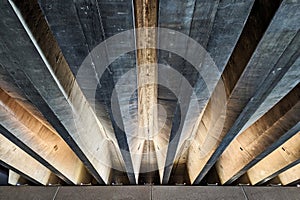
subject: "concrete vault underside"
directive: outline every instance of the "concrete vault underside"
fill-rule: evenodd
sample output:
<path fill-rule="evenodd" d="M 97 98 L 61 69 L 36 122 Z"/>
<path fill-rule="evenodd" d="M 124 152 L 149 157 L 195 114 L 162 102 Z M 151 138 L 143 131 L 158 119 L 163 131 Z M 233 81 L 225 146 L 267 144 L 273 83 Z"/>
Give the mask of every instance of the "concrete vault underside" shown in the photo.
<path fill-rule="evenodd" d="M 136 0 L 65 0 L 61 1 L 45 0 L 0 0 L 0 179 L 1 184 L 20 185 L 197 185 L 297 185 L 300 180 L 300 56 L 300 0 Z"/>

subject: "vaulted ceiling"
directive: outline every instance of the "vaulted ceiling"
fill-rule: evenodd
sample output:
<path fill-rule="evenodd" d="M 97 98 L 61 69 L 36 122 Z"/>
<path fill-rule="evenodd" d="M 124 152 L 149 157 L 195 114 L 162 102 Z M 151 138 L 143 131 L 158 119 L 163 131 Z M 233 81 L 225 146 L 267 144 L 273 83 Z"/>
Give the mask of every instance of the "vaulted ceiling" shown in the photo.
<path fill-rule="evenodd" d="M 169 184 L 173 185 L 200 184 L 236 185 L 241 184 L 261 185 L 268 184 L 294 185 L 300 181 L 300 84 L 300 0 L 294 0 L 133 0 L 66 0 L 62 1 L 44 0 L 2 0 L 0 5 L 0 163 L 4 170 L 8 170 L 8 184 L 60 184 L 64 185 L 97 184 Z"/>

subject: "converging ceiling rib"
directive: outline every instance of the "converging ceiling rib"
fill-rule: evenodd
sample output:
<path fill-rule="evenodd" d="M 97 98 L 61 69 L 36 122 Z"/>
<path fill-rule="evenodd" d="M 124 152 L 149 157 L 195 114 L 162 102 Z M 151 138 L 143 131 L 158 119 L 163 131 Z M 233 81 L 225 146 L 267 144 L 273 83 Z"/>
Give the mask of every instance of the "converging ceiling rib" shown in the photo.
<path fill-rule="evenodd" d="M 296 127 L 300 119 L 299 113 L 300 111 L 300 104 L 299 100 L 300 96 L 299 84 L 294 89 L 277 104 L 262 117 L 253 124 L 237 137 L 228 147 L 220 157 L 216 165 L 219 175 L 222 184 L 227 183 L 231 183 L 256 163 L 250 162 L 255 159 L 257 163 L 262 158 L 261 153 L 265 151 L 269 148 L 275 149 L 273 144 L 280 139 L 286 138 L 286 140 L 293 135 L 285 136 L 293 127 Z M 294 134 L 300 131 L 299 127 L 295 129 Z M 235 160 L 240 160 L 237 164 Z"/>
<path fill-rule="evenodd" d="M 278 175 L 278 177 L 280 181 L 283 185 L 287 185 L 299 182 L 300 180 L 300 164 L 298 164 L 294 166 Z"/>
<path fill-rule="evenodd" d="M 33 182 L 36 183 L 44 185 L 52 184 L 56 184 L 60 183 L 60 181 L 48 168 L 44 166 L 29 155 L 17 146 L 15 145 L 2 135 L 0 135 L 0 140 L 1 144 L 0 149 L 0 157 L 1 161 L 0 162 L 4 162 L 4 166 L 12 170 L 20 171 L 21 172 Z"/>
<path fill-rule="evenodd" d="M 39 155 L 36 159 L 48 166 L 51 170 L 56 172 L 59 177 L 67 183 L 72 184 L 89 183 L 91 180 L 82 162 L 77 157 L 67 144 L 55 133 L 50 130 L 28 112 L 4 91 L 0 88 L 0 101 L 1 105 L 0 109 L 1 113 L 0 117 L 1 121 L 1 125 L 5 127 L 9 133 L 8 138 L 16 138 L 24 143 L 24 145 L 35 151 L 33 157 Z"/>
<path fill-rule="evenodd" d="M 300 87 L 300 0 L 203 0 L 66 0 L 62 1 L 42 0 L 2 0 L 0 4 L 0 163 L 6 170 L 7 184 L 16 185 L 137 185 L 211 185 L 297 185 L 300 180 L 299 168 L 300 156 Z"/>
<path fill-rule="evenodd" d="M 137 77 L 138 109 L 138 137 L 145 141 L 142 145 L 142 149 L 147 150 L 141 152 L 139 156 L 143 156 L 140 163 L 146 163 L 149 167 L 141 166 L 142 169 L 147 171 L 141 171 L 138 169 L 137 173 L 144 173 L 146 174 L 158 170 L 156 156 L 151 156 L 157 152 L 152 148 L 159 145 L 155 139 L 155 135 L 157 134 L 158 130 L 157 85 L 157 54 L 156 50 L 157 34 L 156 28 L 157 24 L 157 1 L 141 0 L 135 0 L 135 19 L 137 52 Z M 146 183 L 152 183 L 148 180 L 146 180 Z M 153 147 L 151 148 L 151 143 Z"/>

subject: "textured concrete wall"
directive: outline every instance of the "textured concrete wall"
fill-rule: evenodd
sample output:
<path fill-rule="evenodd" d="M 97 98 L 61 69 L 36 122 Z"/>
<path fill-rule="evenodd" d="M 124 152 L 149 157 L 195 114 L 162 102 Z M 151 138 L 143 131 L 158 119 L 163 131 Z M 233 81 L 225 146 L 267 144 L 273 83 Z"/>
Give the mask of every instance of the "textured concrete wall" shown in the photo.
<path fill-rule="evenodd" d="M 165 200 L 170 199 L 190 199 L 194 200 L 203 199 L 223 199 L 250 200 L 254 199 L 267 200 L 287 199 L 291 200 L 295 199 L 299 199 L 300 193 L 300 188 L 294 187 L 242 187 L 226 187 L 206 186 L 202 187 L 178 186 L 106 186 L 94 187 L 90 186 L 84 187 L 30 187 L 26 186 L 22 187 L 0 187 L 0 199 L 15 199 L 13 200 L 22 199 L 70 199 L 74 200 L 79 199 L 123 199 L 155 199 L 159 200 L 161 199 Z"/>

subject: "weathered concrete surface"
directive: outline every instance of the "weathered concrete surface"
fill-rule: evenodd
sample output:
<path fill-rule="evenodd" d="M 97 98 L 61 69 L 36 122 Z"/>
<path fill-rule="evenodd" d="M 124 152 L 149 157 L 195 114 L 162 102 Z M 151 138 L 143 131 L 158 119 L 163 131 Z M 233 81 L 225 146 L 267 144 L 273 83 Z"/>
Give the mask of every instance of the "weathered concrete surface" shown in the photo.
<path fill-rule="evenodd" d="M 93 175 L 100 183 L 103 182 L 98 174 L 102 172 L 102 176 L 107 182 L 111 167 L 103 165 L 100 160 L 105 158 L 110 161 L 111 157 L 116 159 L 118 164 L 123 161 L 118 159 L 118 156 L 106 156 L 96 159 L 94 155 L 106 155 L 110 155 L 109 151 L 114 147 L 113 143 L 108 142 L 99 146 L 99 143 L 95 144 L 96 141 L 101 141 L 110 136 L 105 136 L 104 132 L 88 104 L 83 103 L 86 99 L 78 97 L 83 96 L 62 55 L 55 41 L 51 36 L 51 32 L 47 31 L 47 23 L 42 19 L 40 14 L 34 15 L 34 12 L 38 12 L 38 5 L 33 3 L 24 8 L 23 12 L 29 10 L 25 18 L 36 16 L 39 20 L 37 24 L 31 24 L 32 32 L 40 43 L 35 45 L 40 45 L 45 53 L 44 61 L 42 60 L 29 38 L 10 6 L 3 2 L 3 4 L 7 9 L 2 12 L 3 16 L 2 24 L 10 34 L 5 34 L 2 38 L 11 43 L 6 43 L 2 50 L 3 52 L 1 61 L 5 68 L 14 80 L 18 87 L 22 88 L 28 99 L 35 104 L 66 142 L 67 142 Z M 26 42 L 17 43 L 12 41 L 9 37 L 14 37 Z M 99 152 L 96 154 L 88 153 L 95 150 Z M 37 31 L 45 28 L 45 32 L 41 33 Z M 111 140 L 116 142 L 113 134 Z M 84 127 L 79 130 L 78 127 Z M 41 42 L 44 38 L 45 42 Z M 115 153 L 114 149 L 111 153 Z M 7 21 L 11 23 L 4 23 Z M 81 116 L 77 118 L 74 116 Z"/>
<path fill-rule="evenodd" d="M 17 145 L 33 157 L 46 166 L 58 176 L 67 183 L 70 184 L 91 183 L 91 178 L 89 174 L 82 163 L 68 145 L 60 138 L 56 132 L 54 132 L 45 125 L 39 121 L 39 119 L 33 115 L 19 104 L 19 103 L 0 88 L 0 117 L 1 123 L 0 131 L 8 138 Z M 2 127 L 6 129 L 4 134 Z"/>
<path fill-rule="evenodd" d="M 284 137 L 300 120 L 299 112 L 300 114 L 300 85 L 297 85 L 295 88 L 270 110 L 257 121 L 237 137 L 227 148 L 219 158 L 217 163 L 215 165 L 222 183 L 231 183 L 241 175 L 245 173 L 248 169 L 261 159 L 264 158 L 260 155 L 265 151 L 268 151 L 269 148 L 275 149 L 291 137 L 294 135 L 290 134 L 289 137 Z M 274 147 L 273 143 L 277 143 L 277 147 Z M 294 131 L 295 135 L 300 129 Z M 278 144 L 278 140 L 283 142 Z M 239 163 L 234 161 L 239 160 Z"/>
<path fill-rule="evenodd" d="M 285 142 L 261 160 L 247 171 L 247 174 L 252 185 L 260 185 L 273 178 L 282 172 L 296 165 L 300 162 L 300 147 L 298 143 L 300 139 L 300 132 L 299 132 Z"/>
<path fill-rule="evenodd" d="M 55 184 L 60 182 L 58 178 L 47 168 L 40 163 L 17 146 L 11 142 L 1 134 L 0 135 L 0 163 L 5 167 L 9 169 L 15 170 L 18 172 L 20 172 L 34 182 L 39 184 L 46 185 L 50 183 Z"/>
<path fill-rule="evenodd" d="M 176 97 L 168 88 L 158 87 L 157 98 L 152 86 L 150 98 L 144 98 L 135 91 L 132 95 L 128 88 L 137 88 L 137 83 L 145 77 L 136 78 L 117 93 L 116 102 L 117 112 L 113 113 L 111 94 L 114 86 L 123 75 L 130 70 L 136 68 L 136 53 L 131 52 L 119 57 L 99 76 L 101 71 L 97 68 L 102 62 L 96 59 L 96 55 L 88 55 L 95 46 L 114 34 L 134 27 L 134 1 L 102 0 L 69 0 L 58 2 L 47 0 L 29 0 L 27 1 L 14 1 L 21 12 L 21 17 L 16 9 L 17 18 L 6 0 L 0 3 L 5 8 L 0 11 L 1 20 L 0 57 L 0 85 L 28 109 L 36 107 L 32 112 L 41 111 L 40 115 L 46 126 L 52 129 L 48 121 L 79 157 L 99 183 L 113 183 L 134 184 L 139 179 L 132 168 L 144 171 L 149 163 L 159 169 L 160 181 L 164 183 L 191 183 L 199 183 L 207 173 L 233 138 L 244 130 L 267 116 L 281 99 L 298 84 L 299 52 L 299 2 L 294 0 L 272 1 L 263 0 L 251 1 L 242 0 L 208 1 L 200 1 L 196 0 L 185 2 L 175 0 L 159 2 L 158 22 L 160 26 L 174 29 L 188 35 L 205 47 L 217 64 L 218 69 L 213 75 L 205 70 L 198 74 L 192 65 L 179 56 L 169 52 L 159 51 L 159 62 L 170 65 L 182 74 L 182 78 L 169 83 L 182 94 L 183 77 L 196 90 L 197 98 L 190 98 L 189 94 L 181 98 Z M 138 112 L 145 105 L 146 115 L 151 111 L 147 102 L 149 99 L 162 105 L 166 111 L 166 115 L 157 116 L 158 120 L 166 117 L 167 122 L 154 141 L 134 140 L 139 133 L 136 129 Z M 257 154 L 248 167 L 269 154 L 279 145 L 293 135 L 299 127 L 288 116 L 289 111 L 285 110 L 283 115 L 275 115 L 272 123 L 287 128 L 279 134 L 275 125 L 268 132 L 263 128 L 270 123 L 261 123 L 263 136 L 277 134 L 271 140 L 267 137 L 260 143 L 270 146 Z M 90 63 L 88 76 L 76 76 L 82 61 L 86 56 Z M 104 60 L 116 59 L 109 53 L 119 52 L 117 48 L 127 48 L 119 44 L 106 47 Z M 151 182 L 158 183 L 158 173 L 142 174 L 140 183 Z M 175 43 L 175 47 L 185 51 L 184 55 L 189 55 L 194 49 L 187 45 L 179 45 Z M 291 166 L 292 162 L 285 167 L 264 178 L 263 182 Z M 212 147 L 204 159 L 198 158 L 206 147 Z M 10 115 L 7 111 L 2 123 L 8 128 Z M 222 100 L 226 100 L 228 108 L 227 115 L 223 114 Z M 131 153 L 136 149 L 145 154 L 136 158 Z M 146 6 L 144 10 L 135 14 L 146 16 L 150 8 Z M 40 156 L 36 156 L 40 162 L 55 171 Z M 222 79 L 225 84 L 225 95 L 220 95 Z M 194 109 L 195 102 L 199 103 L 201 108 L 199 112 Z M 162 146 L 166 147 L 162 154 L 155 154 Z M 215 89 L 211 99 L 207 88 Z M 29 39 L 24 30 L 27 26 L 29 30 Z M 95 110 L 89 106 L 96 100 Z M 26 145 L 19 141 L 18 145 L 24 149 Z M 12 125 L 20 124 L 17 117 Z M 94 83 L 98 84 L 96 89 L 90 85 Z M 226 118 L 224 129 L 221 122 Z M 128 105 L 131 113 L 125 112 Z M 118 124 L 115 113 L 121 120 Z M 180 101 L 188 102 L 184 107 Z M 145 117 L 147 123 L 151 121 L 149 117 Z M 209 65 L 204 64 L 203 68 L 208 69 Z M 46 18 L 41 14 L 40 5 Z M 158 75 L 159 80 L 166 78 Z M 20 20 L 25 25 L 20 27 Z M 281 125 L 282 118 L 286 121 Z M 209 77 L 208 83 L 204 77 Z M 239 173 L 249 168 L 245 167 Z M 136 37 L 131 35 L 127 39 Z M 182 107 L 184 112 L 179 112 Z"/>
<path fill-rule="evenodd" d="M 61 187 L 59 190 L 55 199 L 61 200 L 68 199 L 79 199 L 77 200 L 84 199 L 98 199 L 100 200 L 105 199 L 109 199 L 124 200 L 122 199 L 135 200 L 144 199 L 146 200 L 151 199 L 151 187 L 147 186 L 122 186 L 96 187 L 92 187 L 86 186 L 88 187 L 81 187 L 77 188 L 71 187 Z M 74 189 L 76 189 L 76 195 L 74 195 Z"/>
<path fill-rule="evenodd" d="M 22 177 L 17 173 L 11 170 L 9 170 L 8 184 L 13 185 L 21 184 L 25 184 L 27 180 Z"/>
<path fill-rule="evenodd" d="M 204 109 L 207 104 L 210 95 L 207 91 L 207 88 L 215 88 L 228 60 L 241 33 L 244 25 L 252 7 L 253 1 L 244 1 L 232 3 L 231 1 L 193 1 L 186 2 L 176 1 L 161 1 L 159 8 L 159 26 L 176 30 L 189 36 L 194 39 L 207 50 L 216 65 L 218 69 L 214 74 L 206 74 L 204 69 L 201 75 L 209 78 L 209 83 L 204 81 L 195 69 L 187 61 L 169 52 L 159 51 L 159 63 L 167 64 L 180 72 L 189 82 L 196 92 L 198 92 L 199 99 L 197 99 L 200 105 L 200 110 Z M 191 101 L 190 95 L 186 95 L 179 101 L 186 102 L 186 106 L 177 102 L 176 108 L 173 111 L 175 116 L 170 116 L 172 123 L 171 132 L 166 160 L 166 165 L 164 170 L 163 183 L 168 183 L 173 165 L 172 163 L 180 163 L 175 160 L 180 158 L 179 152 L 183 147 L 184 142 L 192 135 L 194 126 L 197 128 L 201 117 L 201 113 L 193 113 L 194 107 L 189 105 Z M 166 99 L 178 100 L 169 95 L 161 94 L 164 90 L 159 90 L 159 98 Z M 177 46 L 184 49 L 187 55 L 191 53 L 188 46 Z M 182 80 L 176 80 L 177 90 L 181 89 Z M 201 54 L 198 62 L 201 64 Z M 183 11 L 181 7 L 187 7 Z M 222 46 L 218 45 L 222 40 Z M 236 26 L 229 26 L 234 23 Z M 178 112 L 181 109 L 183 113 Z M 171 105 L 171 108 L 175 106 Z"/>
<path fill-rule="evenodd" d="M 207 172 L 211 168 L 228 145 L 232 141 L 259 106 L 273 89 L 277 83 L 289 69 L 298 58 L 300 53 L 298 47 L 300 36 L 298 32 L 300 25 L 298 20 L 299 14 L 296 10 L 298 10 L 300 5 L 299 2 L 283 1 L 259 43 L 251 57 L 246 67 L 236 83 L 228 95 L 229 98 L 227 103 L 226 118 L 225 124 L 221 136 L 223 137 L 212 138 L 212 140 L 216 140 L 216 143 L 222 139 L 219 145 L 214 148 L 203 160 L 200 165 L 200 160 L 193 160 L 193 165 L 197 166 L 201 171 L 199 175 L 196 178 L 194 183 L 199 183 Z M 283 19 L 287 22 L 282 23 Z M 206 163 L 204 167 L 202 163 Z M 213 135 L 218 132 L 211 134 Z M 296 9 L 292 12 L 290 11 Z"/>
<path fill-rule="evenodd" d="M 299 188 L 293 187 L 228 187 L 209 186 L 203 187 L 195 186 L 191 187 L 187 186 L 134 186 L 119 186 L 107 187 L 103 186 L 99 187 L 86 186 L 80 187 L 33 187 L 28 186 L 12 187 L 6 186 L 8 187 L 0 187 L 1 199 L 13 200 L 26 199 L 54 199 L 52 200 L 61 199 L 71 200 L 90 199 L 106 199 L 125 199 L 132 200 L 136 199 L 163 200 L 167 199 L 186 200 L 196 200 L 200 199 L 215 200 L 229 200 L 233 199 L 244 200 L 254 200 L 258 199 L 263 200 L 280 200 L 284 199 L 295 200 L 299 200 Z"/>
<path fill-rule="evenodd" d="M 244 190 L 248 200 L 257 200 L 255 199 L 267 200 L 271 199 L 278 200 L 287 199 L 291 200 L 295 200 L 299 199 L 299 195 L 300 191 L 299 188 L 293 187 L 286 187 L 282 188 L 274 187 L 243 187 Z"/>
<path fill-rule="evenodd" d="M 1 193 L 0 199 L 15 200 L 20 199 L 43 199 L 47 200 L 54 199 L 54 197 L 58 189 L 57 187 L 42 187 L 36 186 L 32 187 L 24 186 L 15 187 L 7 186 L 3 186 L 5 187 L 0 187 L 0 195 Z"/>
<path fill-rule="evenodd" d="M 114 86 L 121 76 L 129 70 L 135 68 L 135 51 L 122 55 L 111 64 L 103 74 L 99 68 L 98 58 L 94 55 L 90 54 L 94 48 L 106 39 L 116 34 L 126 30 L 134 28 L 133 13 L 132 9 L 133 7 L 132 2 L 128 1 L 121 2 L 119 1 L 109 1 L 105 0 L 99 1 L 92 0 L 92 1 L 83 0 L 77 1 L 68 0 L 57 3 L 50 1 L 38 1 L 41 8 L 51 30 L 52 31 L 73 74 L 76 78 L 80 88 L 89 103 L 95 103 L 94 113 L 104 126 L 107 132 L 115 135 L 119 147 L 125 163 L 126 172 L 128 172 L 128 178 L 133 185 L 135 181 L 133 174 L 132 163 L 130 153 L 131 149 L 128 145 L 129 135 L 135 135 L 131 125 L 135 123 L 123 113 L 124 101 L 126 106 L 135 107 L 136 101 L 132 101 L 131 105 L 126 104 L 129 100 L 126 91 L 121 91 L 125 93 L 117 93 L 118 100 L 116 98 L 118 113 L 123 117 L 113 116 L 111 101 L 111 97 Z M 80 67 L 85 58 L 90 59 L 91 65 L 89 71 L 84 76 L 77 74 Z M 109 52 L 115 51 L 123 44 L 117 44 L 120 46 L 106 46 L 106 55 L 100 59 L 112 59 Z M 132 87 L 136 88 L 136 82 L 130 82 Z M 94 83 L 97 87 L 96 91 L 92 91 Z M 137 113 L 137 110 L 133 108 L 130 112 Z M 116 117 L 121 118 L 119 123 L 116 122 Z M 122 167 L 115 167 L 120 171 Z"/>
<path fill-rule="evenodd" d="M 298 164 L 293 167 L 292 167 L 289 169 L 283 172 L 278 175 L 278 178 L 283 185 L 287 185 L 299 182 L 300 178 L 300 164 Z"/>
<path fill-rule="evenodd" d="M 275 87 L 265 100 L 259 107 L 249 120 L 244 126 L 242 130 L 241 130 L 239 134 L 241 133 L 250 126 L 261 117 L 277 103 L 295 87 L 300 81 L 299 76 L 300 78 L 300 72 L 299 68 L 300 64 L 300 57 L 299 57 Z"/>
<path fill-rule="evenodd" d="M 153 188 L 152 195 L 152 199 L 158 200 L 171 199 L 183 200 L 188 199 L 192 200 L 205 199 L 209 200 L 218 199 L 228 199 L 247 200 L 245 196 L 241 187 L 212 187 L 208 186 L 202 187 L 197 186 L 193 187 L 185 186 L 154 186 Z"/>

